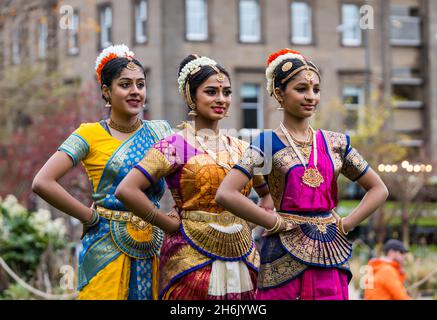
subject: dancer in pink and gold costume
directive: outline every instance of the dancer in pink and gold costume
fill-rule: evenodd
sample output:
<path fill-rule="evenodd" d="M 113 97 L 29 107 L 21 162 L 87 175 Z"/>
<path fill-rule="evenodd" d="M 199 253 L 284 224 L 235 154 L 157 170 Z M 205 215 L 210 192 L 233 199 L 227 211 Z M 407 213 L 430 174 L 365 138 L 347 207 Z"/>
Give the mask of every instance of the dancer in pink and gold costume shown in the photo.
<path fill-rule="evenodd" d="M 283 49 L 271 55 L 268 60 L 266 74 L 268 91 L 280 103 L 284 118 L 277 129 L 263 132 L 257 137 L 246 151 L 242 159 L 225 178 L 217 192 L 216 201 L 239 217 L 267 228 L 260 255 L 261 259 L 257 299 L 310 299 L 341 300 L 348 299 L 348 283 L 352 277 L 347 263 L 352 253 L 351 243 L 346 239 L 346 234 L 376 210 L 386 199 L 388 192 L 383 182 L 351 144 L 349 136 L 341 133 L 312 128 L 309 121 L 316 111 L 320 98 L 320 74 L 318 68 L 298 52 L 288 49 Z M 338 202 L 337 178 L 341 174 L 360 184 L 367 192 L 359 205 L 345 218 L 340 218 L 334 211 Z M 268 213 L 254 205 L 238 192 L 249 180 L 256 175 L 263 175 L 267 182 L 277 211 Z"/>

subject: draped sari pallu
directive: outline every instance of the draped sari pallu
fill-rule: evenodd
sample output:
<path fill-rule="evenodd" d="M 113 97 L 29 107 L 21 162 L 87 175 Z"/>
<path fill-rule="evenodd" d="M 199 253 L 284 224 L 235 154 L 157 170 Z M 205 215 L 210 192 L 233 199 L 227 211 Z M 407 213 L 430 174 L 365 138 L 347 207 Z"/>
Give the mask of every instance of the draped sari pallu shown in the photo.
<path fill-rule="evenodd" d="M 65 152 L 72 158 L 74 165 L 82 161 L 90 179 L 93 192 L 92 197 L 97 208 L 100 218 L 98 225 L 89 230 L 82 240 L 82 249 L 79 255 L 79 265 L 78 286 L 80 299 L 156 299 L 158 287 L 158 255 L 164 236 L 162 230 L 147 223 L 132 214 L 114 195 L 116 188 L 129 171 L 140 161 L 151 146 L 158 141 L 171 133 L 171 129 L 166 121 L 145 121 L 140 129 L 126 140 L 122 142 L 110 136 L 100 123 L 82 124 L 58 149 Z M 164 193 L 165 182 L 161 179 L 144 193 L 159 208 L 158 202 Z"/>

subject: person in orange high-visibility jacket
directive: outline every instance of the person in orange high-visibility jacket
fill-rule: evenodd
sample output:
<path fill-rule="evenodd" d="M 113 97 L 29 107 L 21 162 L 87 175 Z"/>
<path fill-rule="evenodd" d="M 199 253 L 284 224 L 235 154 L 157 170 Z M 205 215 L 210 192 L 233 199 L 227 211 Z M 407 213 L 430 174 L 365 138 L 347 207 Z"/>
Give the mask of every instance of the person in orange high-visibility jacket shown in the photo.
<path fill-rule="evenodd" d="M 368 271 L 364 293 L 364 298 L 367 300 L 408 300 L 412 299 L 408 294 L 404 286 L 405 274 L 403 270 L 403 266 L 407 250 L 401 241 L 390 239 L 384 244 L 384 252 L 385 256 L 378 258 L 371 259 L 368 264 Z"/>

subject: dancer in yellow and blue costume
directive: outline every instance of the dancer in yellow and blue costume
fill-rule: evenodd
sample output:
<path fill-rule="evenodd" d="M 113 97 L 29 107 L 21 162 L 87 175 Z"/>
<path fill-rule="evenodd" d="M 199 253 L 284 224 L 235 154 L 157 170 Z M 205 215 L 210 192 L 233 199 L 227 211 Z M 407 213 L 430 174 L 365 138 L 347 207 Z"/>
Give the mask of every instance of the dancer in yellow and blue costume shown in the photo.
<path fill-rule="evenodd" d="M 158 257 L 163 239 L 163 231 L 132 214 L 114 195 L 117 186 L 127 174 L 144 156 L 151 146 L 173 132 L 168 123 L 160 120 L 148 121 L 141 120 L 138 116 L 143 109 L 145 97 L 145 74 L 143 68 L 125 45 L 107 47 L 99 56 L 96 63 L 96 70 L 107 105 L 112 107 L 110 119 L 92 123 L 84 123 L 63 142 L 54 156 L 54 161 L 49 160 L 48 165 L 56 171 L 54 162 L 71 161 L 68 169 L 82 162 L 91 183 L 93 201 L 92 216 L 82 220 L 77 212 L 71 209 L 76 203 L 65 195 L 65 201 L 70 206 L 58 208 L 80 219 L 86 226 L 82 240 L 82 249 L 79 255 L 78 280 L 79 299 L 149 300 L 158 298 Z M 33 189 L 55 207 L 57 202 L 50 198 L 57 191 L 47 188 L 47 193 L 44 189 L 44 180 L 50 180 L 44 167 L 35 179 L 41 187 Z M 143 191 L 157 208 L 164 191 L 165 183 L 161 179 L 156 185 Z M 117 119 L 131 119 L 132 125 L 127 127 L 119 123 Z"/>

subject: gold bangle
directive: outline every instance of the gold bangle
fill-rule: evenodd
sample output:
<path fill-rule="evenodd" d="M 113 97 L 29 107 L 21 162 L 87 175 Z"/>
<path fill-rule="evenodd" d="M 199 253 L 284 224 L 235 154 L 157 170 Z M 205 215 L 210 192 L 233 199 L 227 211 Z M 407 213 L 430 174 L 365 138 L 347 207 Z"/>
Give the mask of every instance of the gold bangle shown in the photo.
<path fill-rule="evenodd" d="M 281 223 L 280 218 L 280 217 L 277 213 L 276 216 L 276 221 L 274 226 L 270 229 L 266 229 L 267 232 L 272 233 L 276 232 L 279 228 Z"/>
<path fill-rule="evenodd" d="M 270 229 L 266 230 L 268 233 L 273 234 L 277 233 L 285 229 L 285 222 L 281 215 L 280 215 L 276 213 L 277 220 L 276 221 L 275 225 Z"/>
<path fill-rule="evenodd" d="M 143 216 L 143 220 L 147 221 L 148 223 L 153 224 L 155 220 L 157 215 L 159 214 L 159 210 L 155 207 L 151 210 L 146 212 L 146 214 L 144 218 Z"/>
<path fill-rule="evenodd" d="M 343 224 L 343 219 L 345 218 L 340 218 L 339 224 L 339 228 L 340 232 L 344 234 L 345 235 L 349 234 L 347 233 L 349 232 L 345 232 Z"/>
<path fill-rule="evenodd" d="M 92 210 L 92 214 L 91 218 L 87 221 L 81 223 L 86 227 L 88 227 L 90 228 L 96 225 L 99 221 L 100 216 L 99 216 L 98 212 L 94 209 L 90 209 Z"/>

